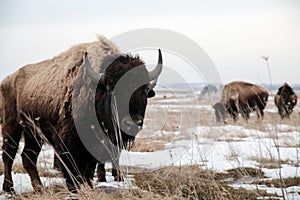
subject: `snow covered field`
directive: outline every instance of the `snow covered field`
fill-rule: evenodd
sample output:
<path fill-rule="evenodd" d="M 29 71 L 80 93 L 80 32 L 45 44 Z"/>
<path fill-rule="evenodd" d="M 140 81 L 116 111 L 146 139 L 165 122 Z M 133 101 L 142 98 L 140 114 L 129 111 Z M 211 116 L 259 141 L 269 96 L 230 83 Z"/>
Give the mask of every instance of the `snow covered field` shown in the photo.
<path fill-rule="evenodd" d="M 255 114 L 251 114 L 250 121 L 246 122 L 242 119 L 235 123 L 229 120 L 227 125 L 216 124 L 213 110 L 211 105 L 217 101 L 219 97 L 202 97 L 197 94 L 171 93 L 164 91 L 159 91 L 157 97 L 150 100 L 146 116 L 144 129 L 138 136 L 133 151 L 123 151 L 121 155 L 120 164 L 125 171 L 130 171 L 130 174 L 134 174 L 134 169 L 155 170 L 167 166 L 198 165 L 202 168 L 225 173 L 231 169 L 248 167 L 263 170 L 265 178 L 260 180 L 282 179 L 300 177 L 300 108 L 299 103 L 290 119 L 281 121 L 274 105 L 272 96 L 269 100 L 265 113 L 264 121 L 257 120 Z M 247 176 L 240 178 L 232 178 L 229 185 L 235 188 L 244 188 L 248 190 L 254 190 L 258 189 L 265 190 L 269 193 L 279 195 L 281 199 L 300 199 L 300 185 L 295 185 L 281 188 L 256 183 L 257 179 Z M 58 174 L 53 168 L 53 149 L 48 145 L 44 145 L 39 160 L 39 167 L 44 168 L 48 173 Z M 23 173 L 13 173 L 16 194 L 32 191 L 29 176 Z M 107 183 L 95 183 L 95 187 L 135 188 L 132 175 L 128 175 L 124 182 L 114 182 L 111 174 L 107 172 Z M 43 177 L 42 181 L 45 186 L 57 183 L 63 183 L 63 178 L 55 177 Z M 143 147 L 150 146 L 151 150 L 136 151 L 139 146 Z M 16 158 L 14 163 L 21 164 L 20 151 Z M 1 186 L 3 181 L 3 174 L 0 178 Z M 0 199 L 7 198 L 3 193 Z M 108 170 L 112 165 L 107 165 Z M 20 150 L 23 144 L 21 143 Z"/>

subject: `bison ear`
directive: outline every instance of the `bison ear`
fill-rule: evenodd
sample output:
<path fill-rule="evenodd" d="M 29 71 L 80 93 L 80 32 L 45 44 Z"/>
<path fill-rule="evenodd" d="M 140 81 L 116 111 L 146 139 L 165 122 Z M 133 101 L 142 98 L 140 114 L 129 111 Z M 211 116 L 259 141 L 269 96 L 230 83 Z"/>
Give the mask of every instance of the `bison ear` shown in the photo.
<path fill-rule="evenodd" d="M 147 97 L 150 98 L 154 97 L 155 96 L 155 92 L 153 90 L 149 90 L 147 94 Z"/>

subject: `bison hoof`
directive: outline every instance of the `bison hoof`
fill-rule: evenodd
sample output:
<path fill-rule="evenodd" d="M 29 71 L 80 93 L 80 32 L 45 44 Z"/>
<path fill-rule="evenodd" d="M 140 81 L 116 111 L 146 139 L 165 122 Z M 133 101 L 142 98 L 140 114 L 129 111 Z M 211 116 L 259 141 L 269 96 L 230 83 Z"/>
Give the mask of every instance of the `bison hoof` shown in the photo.
<path fill-rule="evenodd" d="M 3 191 L 4 193 L 15 194 L 15 192 L 13 188 L 13 185 L 12 184 L 8 184 L 4 183 L 3 186 Z"/>
<path fill-rule="evenodd" d="M 98 180 L 98 182 L 107 182 L 106 178 L 104 177 L 99 177 Z"/>

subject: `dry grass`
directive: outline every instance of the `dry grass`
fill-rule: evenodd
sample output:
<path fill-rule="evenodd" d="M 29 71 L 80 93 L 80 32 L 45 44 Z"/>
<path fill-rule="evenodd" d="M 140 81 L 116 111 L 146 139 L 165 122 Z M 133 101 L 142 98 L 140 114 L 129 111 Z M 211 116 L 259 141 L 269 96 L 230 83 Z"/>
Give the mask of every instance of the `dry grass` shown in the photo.
<path fill-rule="evenodd" d="M 300 177 L 291 177 L 289 178 L 275 179 L 269 180 L 265 180 L 255 181 L 255 184 L 261 185 L 265 185 L 269 187 L 284 188 L 285 188 L 293 186 L 299 186 L 300 184 Z"/>
<path fill-rule="evenodd" d="M 213 171 L 200 169 L 198 166 L 185 166 L 183 167 L 167 167 L 150 173 L 138 174 L 135 175 L 136 183 L 139 187 L 150 192 L 158 195 L 159 199 L 213 199 L 211 200 L 220 199 L 256 199 L 262 196 L 267 196 L 266 192 L 262 191 L 249 191 L 242 189 L 234 189 L 230 187 L 222 180 L 226 175 L 220 174 L 215 174 Z M 236 171 L 228 173 L 236 173 Z M 254 173 L 257 175 L 258 173 Z"/>
<path fill-rule="evenodd" d="M 37 199 L 46 200 L 53 200 L 72 199 L 95 200 L 110 200 L 114 199 L 114 196 L 110 195 L 103 191 L 99 190 L 92 190 L 88 187 L 82 187 L 80 191 L 76 194 L 70 193 L 64 185 L 53 185 L 53 186 L 45 188 L 41 193 L 34 193 L 32 192 L 24 193 L 21 195 L 16 195 L 12 196 L 13 199 L 26 200 L 33 200 Z"/>
<path fill-rule="evenodd" d="M 164 143 L 163 141 L 156 140 L 152 141 L 151 138 L 137 138 L 135 141 L 133 148 L 132 147 L 131 151 L 136 152 L 152 152 L 164 149 L 165 144 Z"/>
<path fill-rule="evenodd" d="M 258 169 L 248 168 L 238 168 L 226 171 L 228 173 L 215 173 L 210 170 L 204 170 L 195 165 L 190 166 L 174 167 L 166 167 L 158 170 L 136 174 L 134 174 L 136 184 L 139 188 L 125 189 L 118 189 L 107 186 L 107 187 L 94 188 L 93 190 L 86 186 L 82 187 L 80 191 L 76 194 L 70 194 L 64 184 L 53 185 L 44 189 L 42 193 L 37 194 L 32 192 L 24 193 L 21 195 L 17 195 L 11 196 L 11 198 L 23 200 L 32 199 L 47 199 L 51 200 L 66 199 L 106 200 L 121 199 L 134 199 L 138 200 L 145 199 L 207 199 L 215 200 L 224 199 L 256 199 L 259 197 L 272 197 L 264 191 L 259 190 L 249 191 L 241 188 L 237 189 L 227 186 L 228 182 L 223 180 L 231 177 L 240 178 L 245 176 L 256 177 L 264 177 L 262 171 Z M 294 180 L 295 185 L 300 180 Z M 260 182 L 256 184 L 264 184 Z"/>
<path fill-rule="evenodd" d="M 290 162 L 286 160 L 280 160 L 280 161 L 274 158 L 266 158 L 252 157 L 251 159 L 257 162 L 258 163 L 260 168 L 264 168 L 271 169 L 281 168 L 282 163 L 283 164 L 286 164 Z"/>
<path fill-rule="evenodd" d="M 227 174 L 227 178 L 241 178 L 247 176 L 245 177 L 261 178 L 265 178 L 264 172 L 260 169 L 247 167 L 240 167 L 238 168 L 237 168 L 226 170 Z"/>

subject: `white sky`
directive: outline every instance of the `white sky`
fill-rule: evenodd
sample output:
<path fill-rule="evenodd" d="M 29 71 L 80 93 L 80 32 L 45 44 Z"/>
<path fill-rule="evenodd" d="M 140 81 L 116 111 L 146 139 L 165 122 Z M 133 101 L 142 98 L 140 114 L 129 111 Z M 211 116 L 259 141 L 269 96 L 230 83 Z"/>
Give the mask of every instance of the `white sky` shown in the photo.
<path fill-rule="evenodd" d="M 241 1 L 237 0 L 221 1 L 214 0 L 210 1 L 185 1 L 178 4 L 171 0 L 163 1 L 156 0 L 148 1 L 129 0 L 120 2 L 89 0 L 79 2 L 68 0 L 25 1 L 7 0 L 0 0 L 0 80 L 22 66 L 52 57 L 78 43 L 96 40 L 96 34 L 102 34 L 110 38 L 123 32 L 141 28 L 157 28 L 168 29 L 183 34 L 198 43 L 207 53 L 214 63 L 224 83 L 234 80 L 244 80 L 257 83 L 269 82 L 266 64 L 260 56 L 269 56 L 273 83 L 299 83 L 300 65 L 300 1 L 294 0 L 265 0 Z M 202 82 L 201 76 L 196 76 L 191 66 L 171 56 L 164 55 L 165 64 L 182 74 L 191 82 Z M 144 61 L 154 63 L 157 58 L 153 61 L 153 57 L 141 52 L 141 56 L 145 55 Z"/>

